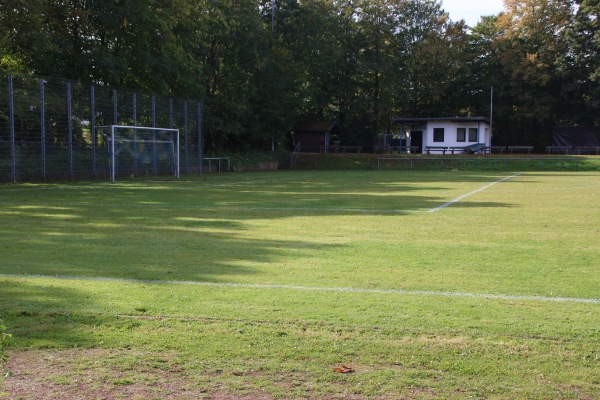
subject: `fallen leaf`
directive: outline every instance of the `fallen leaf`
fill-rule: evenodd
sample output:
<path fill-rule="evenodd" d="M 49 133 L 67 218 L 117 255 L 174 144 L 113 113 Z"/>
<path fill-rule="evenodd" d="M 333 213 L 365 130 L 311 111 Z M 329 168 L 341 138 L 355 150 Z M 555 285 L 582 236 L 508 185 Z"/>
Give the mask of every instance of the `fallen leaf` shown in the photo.
<path fill-rule="evenodd" d="M 354 371 L 352 367 L 349 367 L 342 364 L 341 368 L 338 367 L 334 368 L 334 372 L 339 373 L 351 373 Z"/>

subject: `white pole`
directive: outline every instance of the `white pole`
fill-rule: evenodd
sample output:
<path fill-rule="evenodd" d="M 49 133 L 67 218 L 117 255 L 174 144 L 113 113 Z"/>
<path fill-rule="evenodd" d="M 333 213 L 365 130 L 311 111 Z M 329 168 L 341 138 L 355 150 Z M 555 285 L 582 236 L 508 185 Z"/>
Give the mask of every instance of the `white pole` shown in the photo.
<path fill-rule="evenodd" d="M 177 136 L 176 143 L 177 141 L 176 158 L 176 179 L 179 179 L 180 177 L 180 170 L 179 172 L 180 166 L 179 150 L 180 142 L 180 133 L 178 129 L 177 132 Z"/>
<path fill-rule="evenodd" d="M 111 126 L 111 162 L 112 160 L 111 167 L 111 171 L 110 173 L 111 177 L 111 182 L 115 183 L 116 179 L 115 172 L 116 172 L 115 167 L 115 127 L 116 126 Z"/>

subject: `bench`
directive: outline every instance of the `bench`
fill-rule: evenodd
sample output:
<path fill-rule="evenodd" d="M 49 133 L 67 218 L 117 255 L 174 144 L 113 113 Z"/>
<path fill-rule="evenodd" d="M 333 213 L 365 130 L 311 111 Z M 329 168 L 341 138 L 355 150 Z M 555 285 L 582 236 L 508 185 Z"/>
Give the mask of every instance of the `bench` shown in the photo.
<path fill-rule="evenodd" d="M 490 154 L 494 153 L 498 153 L 503 154 L 506 149 L 506 147 L 504 146 L 489 146 L 489 152 Z"/>
<path fill-rule="evenodd" d="M 548 154 L 557 153 L 561 153 L 568 154 L 572 151 L 574 150 L 572 146 L 547 146 L 546 149 L 548 152 Z"/>
<path fill-rule="evenodd" d="M 426 146 L 425 148 L 426 154 L 430 155 L 431 151 L 440 151 L 445 155 L 448 148 L 444 146 Z"/>
<path fill-rule="evenodd" d="M 458 154 L 467 154 L 468 152 L 466 148 L 467 147 L 459 146 L 452 146 L 448 148 L 453 156 L 456 153 L 454 152 L 458 152 Z"/>
<path fill-rule="evenodd" d="M 533 146 L 508 146 L 507 149 L 510 150 L 510 151 L 512 155 L 515 151 L 520 152 L 525 152 L 525 151 L 529 154 L 531 154 L 532 149 L 533 151 Z"/>
<path fill-rule="evenodd" d="M 577 146 L 572 150 L 575 152 L 579 155 L 582 154 L 589 154 L 600 155 L 600 146 Z"/>

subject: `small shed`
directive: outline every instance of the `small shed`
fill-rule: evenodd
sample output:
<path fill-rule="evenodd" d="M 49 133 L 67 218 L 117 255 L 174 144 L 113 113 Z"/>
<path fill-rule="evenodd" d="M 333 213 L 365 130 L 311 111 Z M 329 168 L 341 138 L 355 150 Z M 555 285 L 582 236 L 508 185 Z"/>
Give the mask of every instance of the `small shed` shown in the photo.
<path fill-rule="evenodd" d="M 339 125 L 336 121 L 307 121 L 296 124 L 292 133 L 294 148 L 299 144 L 302 152 L 319 152 L 321 148 L 333 145 L 335 140 L 338 140 L 341 133 L 341 129 Z"/>
<path fill-rule="evenodd" d="M 445 152 L 451 150 L 454 154 L 454 149 L 469 148 L 487 147 L 491 146 L 491 138 L 492 134 L 490 120 L 484 117 L 445 117 L 443 118 L 394 118 L 392 121 L 400 126 L 400 135 L 403 143 L 409 148 L 413 148 L 415 153 L 441 152 Z"/>

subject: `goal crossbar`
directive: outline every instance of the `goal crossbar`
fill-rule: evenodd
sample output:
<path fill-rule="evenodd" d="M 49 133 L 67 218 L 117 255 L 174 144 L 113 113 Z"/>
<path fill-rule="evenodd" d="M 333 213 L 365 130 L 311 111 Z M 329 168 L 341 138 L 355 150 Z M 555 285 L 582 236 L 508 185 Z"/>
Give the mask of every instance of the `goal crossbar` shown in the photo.
<path fill-rule="evenodd" d="M 179 129 L 170 128 L 150 127 L 123 125 L 109 125 L 105 126 L 99 126 L 98 129 L 109 129 L 110 131 L 109 143 L 110 171 L 110 178 L 111 182 L 115 182 L 117 173 L 117 153 L 115 143 L 150 143 L 155 146 L 158 144 L 171 144 L 173 147 L 173 171 L 176 178 L 179 179 L 180 162 L 179 157 L 179 149 L 180 145 L 179 136 Z M 147 131 L 154 132 L 165 132 L 174 134 L 174 139 L 166 140 L 154 138 L 150 139 L 133 139 L 116 137 L 116 132 L 119 130 Z"/>

